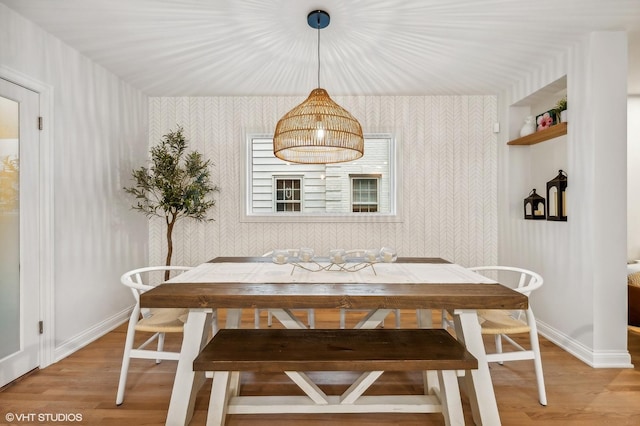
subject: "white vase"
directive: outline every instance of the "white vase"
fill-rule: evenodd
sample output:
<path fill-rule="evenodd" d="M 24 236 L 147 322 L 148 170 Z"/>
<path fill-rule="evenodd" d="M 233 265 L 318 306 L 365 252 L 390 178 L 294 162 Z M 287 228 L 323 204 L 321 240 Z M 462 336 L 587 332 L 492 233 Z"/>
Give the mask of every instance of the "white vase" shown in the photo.
<path fill-rule="evenodd" d="M 520 131 L 520 135 L 521 137 L 529 135 L 535 133 L 536 129 L 536 124 L 533 116 L 526 116 L 525 119 L 524 123 Z"/>
<path fill-rule="evenodd" d="M 562 110 L 560 113 L 560 122 L 564 123 L 567 122 L 567 110 Z"/>

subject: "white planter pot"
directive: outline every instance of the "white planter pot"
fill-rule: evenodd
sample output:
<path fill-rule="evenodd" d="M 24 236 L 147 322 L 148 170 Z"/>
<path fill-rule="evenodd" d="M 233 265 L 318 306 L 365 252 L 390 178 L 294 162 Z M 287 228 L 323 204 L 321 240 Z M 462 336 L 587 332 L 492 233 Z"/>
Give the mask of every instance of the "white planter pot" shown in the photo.
<path fill-rule="evenodd" d="M 560 122 L 565 123 L 563 122 L 567 122 L 567 110 L 564 110 L 560 112 Z"/>

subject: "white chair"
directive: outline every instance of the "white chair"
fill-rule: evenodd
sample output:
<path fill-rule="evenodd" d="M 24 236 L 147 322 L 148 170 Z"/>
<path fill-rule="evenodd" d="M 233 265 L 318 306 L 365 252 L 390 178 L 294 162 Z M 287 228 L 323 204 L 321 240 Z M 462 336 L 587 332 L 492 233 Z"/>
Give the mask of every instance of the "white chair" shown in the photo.
<path fill-rule="evenodd" d="M 360 259 L 364 259 L 366 255 L 371 250 L 357 249 L 346 250 L 345 257 L 346 260 Z M 341 309 L 340 314 L 339 325 L 342 330 L 346 327 L 346 311 L 364 311 L 368 312 L 371 310 L 359 309 Z M 396 328 L 400 328 L 400 309 L 394 309 L 395 321 Z M 384 328 L 384 319 L 382 325 Z"/>
<path fill-rule="evenodd" d="M 260 326 L 260 316 L 262 311 L 267 311 L 267 321 L 268 327 L 272 326 L 273 319 L 273 315 L 269 309 L 255 309 L 254 318 L 254 327 L 259 330 Z M 309 328 L 315 328 L 315 313 L 313 309 L 306 309 L 307 316 L 307 320 Z M 286 249 L 290 256 L 295 257 L 299 255 L 299 249 Z M 269 257 L 273 255 L 273 250 L 263 254 L 262 257 Z"/>
<path fill-rule="evenodd" d="M 157 273 L 157 285 L 163 281 L 164 272 L 168 270 L 182 272 L 192 269 L 191 267 L 179 266 L 155 266 L 136 269 L 125 273 L 121 277 L 121 283 L 130 288 L 134 296 L 135 304 L 129 320 L 119 382 L 116 399 L 117 406 L 123 403 L 130 358 L 155 359 L 157 364 L 164 360 L 178 360 L 179 352 L 172 352 L 164 351 L 164 343 L 165 333 L 182 333 L 185 319 L 189 309 L 172 308 L 152 309 L 140 307 L 140 295 L 155 287 L 150 282 L 153 273 Z M 136 331 L 153 333 L 153 335 L 138 347 L 134 348 L 134 340 Z M 157 338 L 157 349 L 144 349 Z M 142 279 L 144 275 L 148 280 Z M 216 327 L 214 319 L 214 332 Z"/>
<path fill-rule="evenodd" d="M 547 405 L 546 395 L 536 321 L 530 302 L 528 309 L 512 311 L 508 310 L 479 310 L 478 315 L 483 335 L 495 335 L 495 353 L 487 353 L 487 361 L 492 362 L 498 362 L 501 366 L 505 361 L 528 360 L 533 360 L 537 382 L 539 401 L 541 405 Z M 501 266 L 482 266 L 469 269 L 492 278 L 505 285 L 512 287 L 517 291 L 528 296 L 535 290 L 541 287 L 544 279 L 537 273 L 521 268 Z M 531 349 L 526 349 L 508 335 L 528 333 Z M 513 347 L 513 351 L 504 352 L 502 343 L 503 339 Z M 446 318 L 446 311 L 443 311 L 443 327 L 451 326 L 451 322 Z"/>

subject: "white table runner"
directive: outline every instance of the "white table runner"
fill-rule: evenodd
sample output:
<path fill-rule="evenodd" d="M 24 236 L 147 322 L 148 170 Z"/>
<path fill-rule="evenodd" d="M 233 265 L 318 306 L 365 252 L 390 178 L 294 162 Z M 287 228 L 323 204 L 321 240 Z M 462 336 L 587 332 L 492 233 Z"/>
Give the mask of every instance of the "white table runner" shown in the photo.
<path fill-rule="evenodd" d="M 227 263 L 205 263 L 168 281 L 172 283 L 190 282 L 195 283 L 237 282 L 250 283 L 308 283 L 315 284 L 325 283 L 329 284 L 346 283 L 408 283 L 438 283 L 443 284 L 466 283 L 494 283 L 496 282 L 456 264 L 406 263 L 379 263 L 374 265 L 375 271 L 369 267 L 353 272 L 335 270 L 312 272 L 287 264 L 282 265 L 263 262 Z"/>

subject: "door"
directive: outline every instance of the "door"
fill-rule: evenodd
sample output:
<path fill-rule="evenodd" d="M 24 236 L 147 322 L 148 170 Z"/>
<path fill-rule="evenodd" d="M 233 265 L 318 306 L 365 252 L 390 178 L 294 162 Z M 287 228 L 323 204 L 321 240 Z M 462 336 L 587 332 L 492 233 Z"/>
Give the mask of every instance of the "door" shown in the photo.
<path fill-rule="evenodd" d="M 39 181 L 38 166 L 39 162 L 38 133 L 39 94 L 0 78 L 0 387 L 6 384 L 38 366 L 40 349 L 39 328 L 39 259 L 38 255 Z"/>

